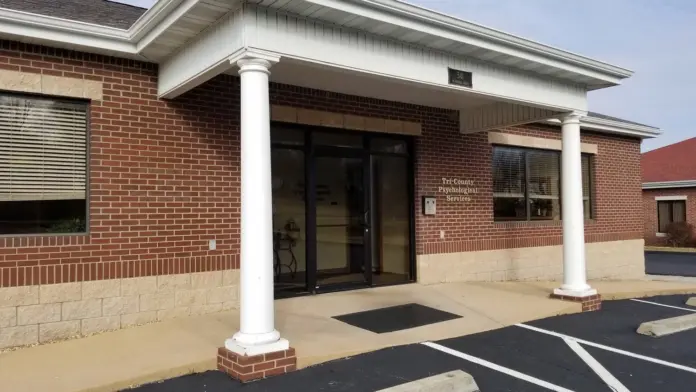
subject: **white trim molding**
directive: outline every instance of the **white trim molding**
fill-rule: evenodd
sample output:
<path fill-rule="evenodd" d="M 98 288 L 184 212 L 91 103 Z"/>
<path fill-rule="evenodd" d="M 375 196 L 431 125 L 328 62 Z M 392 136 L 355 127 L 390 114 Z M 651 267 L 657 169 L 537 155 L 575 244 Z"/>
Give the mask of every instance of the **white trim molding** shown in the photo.
<path fill-rule="evenodd" d="M 683 188 L 696 187 L 696 180 L 681 180 L 677 181 L 671 181 L 649 182 L 645 182 L 641 185 L 643 190 L 656 189 Z"/>
<path fill-rule="evenodd" d="M 687 196 L 686 195 L 682 195 L 676 196 L 656 196 L 655 199 L 657 201 L 674 201 L 687 200 Z"/>
<path fill-rule="evenodd" d="M 637 137 L 642 139 L 647 138 L 653 138 L 662 134 L 661 128 L 659 128 L 627 122 L 612 120 L 586 115 L 581 118 L 581 128 L 587 130 L 591 130 L 622 135 Z M 560 120 L 556 119 L 550 119 L 545 122 L 555 125 L 560 125 Z"/>
<path fill-rule="evenodd" d="M 562 151 L 562 140 L 534 137 L 498 132 L 488 132 L 488 140 L 489 144 L 506 145 L 549 150 Z M 598 148 L 597 144 L 581 143 L 581 152 L 583 153 L 596 155 L 598 152 Z"/>

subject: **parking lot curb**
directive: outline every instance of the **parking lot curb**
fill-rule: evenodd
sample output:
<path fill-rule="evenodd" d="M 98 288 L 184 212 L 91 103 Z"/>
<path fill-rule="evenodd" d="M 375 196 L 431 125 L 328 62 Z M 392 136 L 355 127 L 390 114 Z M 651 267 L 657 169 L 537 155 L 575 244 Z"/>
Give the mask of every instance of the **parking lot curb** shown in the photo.
<path fill-rule="evenodd" d="M 469 374 L 461 370 L 452 371 L 414 381 L 377 391 L 378 392 L 481 392 L 473 377 Z"/>
<path fill-rule="evenodd" d="M 696 314 L 690 314 L 681 316 L 646 322 L 642 323 L 639 327 L 636 332 L 643 335 L 655 337 L 661 337 L 696 328 Z"/>

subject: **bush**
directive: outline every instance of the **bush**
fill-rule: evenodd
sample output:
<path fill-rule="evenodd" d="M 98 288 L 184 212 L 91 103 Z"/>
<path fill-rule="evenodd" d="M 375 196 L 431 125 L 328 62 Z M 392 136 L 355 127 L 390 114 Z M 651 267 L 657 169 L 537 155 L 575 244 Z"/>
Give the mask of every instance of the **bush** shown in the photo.
<path fill-rule="evenodd" d="M 86 225 L 84 220 L 80 218 L 70 219 L 61 221 L 51 226 L 47 231 L 51 233 L 77 233 L 86 231 Z"/>
<path fill-rule="evenodd" d="M 667 240 L 670 245 L 674 247 L 686 247 L 692 245 L 693 239 L 693 225 L 686 222 L 673 222 L 668 225 L 666 229 Z"/>

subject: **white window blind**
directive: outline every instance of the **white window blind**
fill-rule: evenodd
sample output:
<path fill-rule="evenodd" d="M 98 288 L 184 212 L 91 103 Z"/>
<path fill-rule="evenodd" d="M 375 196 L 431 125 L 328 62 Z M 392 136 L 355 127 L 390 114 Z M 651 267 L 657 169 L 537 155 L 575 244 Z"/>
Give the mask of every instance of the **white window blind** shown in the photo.
<path fill-rule="evenodd" d="M 0 95 L 0 201 L 68 200 L 73 199 L 85 199 L 86 180 L 87 104 L 63 102 L 46 99 Z"/>

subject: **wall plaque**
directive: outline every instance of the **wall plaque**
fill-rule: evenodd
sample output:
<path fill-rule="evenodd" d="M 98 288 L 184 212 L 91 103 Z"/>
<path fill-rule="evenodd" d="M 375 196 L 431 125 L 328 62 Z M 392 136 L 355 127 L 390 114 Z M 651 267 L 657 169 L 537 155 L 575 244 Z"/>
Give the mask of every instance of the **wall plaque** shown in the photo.
<path fill-rule="evenodd" d="M 470 72 L 448 68 L 449 84 L 461 86 L 471 88 L 472 86 L 472 73 Z"/>

